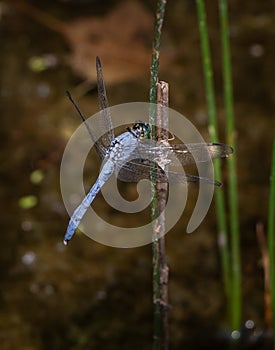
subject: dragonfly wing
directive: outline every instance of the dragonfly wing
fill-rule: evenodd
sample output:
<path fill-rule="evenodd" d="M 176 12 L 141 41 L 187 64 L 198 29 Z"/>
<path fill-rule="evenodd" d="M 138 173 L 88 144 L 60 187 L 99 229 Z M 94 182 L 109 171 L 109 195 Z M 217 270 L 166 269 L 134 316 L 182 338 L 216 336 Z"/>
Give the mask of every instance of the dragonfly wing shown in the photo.
<path fill-rule="evenodd" d="M 134 159 L 124 164 L 120 167 L 116 169 L 117 176 L 121 181 L 128 182 L 138 182 L 144 179 L 150 180 L 151 176 L 151 173 L 155 167 L 156 163 L 149 160 L 143 159 Z M 157 182 L 162 183 L 168 183 L 166 182 L 175 183 L 196 183 L 211 184 L 217 186 L 223 185 L 218 181 L 210 179 L 206 177 L 202 177 L 181 172 L 175 172 L 171 171 L 165 172 L 158 164 L 155 170 L 156 170 L 156 178 Z"/>
<path fill-rule="evenodd" d="M 68 242 L 73 236 L 75 232 L 87 210 L 91 204 L 102 187 L 112 174 L 114 170 L 114 165 L 112 161 L 106 161 L 95 183 L 92 187 L 79 206 L 75 210 L 69 222 L 65 235 L 64 240 L 64 244 L 67 244 Z"/>
<path fill-rule="evenodd" d="M 139 141 L 138 146 L 134 153 L 137 158 L 140 157 L 151 160 L 156 159 L 159 161 L 167 160 L 167 164 L 172 165 L 178 166 L 180 162 L 182 166 L 199 162 L 208 162 L 212 159 L 219 158 L 224 158 L 233 153 L 233 149 L 229 146 L 225 144 L 217 143 L 203 143 L 181 144 L 177 144 L 171 145 L 166 142 L 162 144 L 162 142 L 157 145 L 154 141 L 145 139 Z"/>
<path fill-rule="evenodd" d="M 196 183 L 212 185 L 219 187 L 222 186 L 222 183 L 214 179 L 212 179 L 205 177 L 178 172 L 171 172 L 171 170 L 168 174 L 169 180 L 170 183 L 185 182 L 192 183 Z"/>
<path fill-rule="evenodd" d="M 98 92 L 98 98 L 100 113 L 100 127 L 102 132 L 104 133 L 101 138 L 101 143 L 105 146 L 103 147 L 109 148 L 109 147 L 111 143 L 114 139 L 114 135 L 113 128 L 110 111 L 107 96 L 104 80 L 103 76 L 102 67 L 99 57 L 96 57 L 97 84 Z"/>
<path fill-rule="evenodd" d="M 80 116 L 92 140 L 101 159 L 104 159 L 107 150 L 106 149 L 103 145 L 95 136 L 86 118 L 73 98 L 69 91 L 66 91 L 66 94 L 69 99 L 72 103 Z"/>
<path fill-rule="evenodd" d="M 116 170 L 118 178 L 122 181 L 127 182 L 138 182 L 143 179 L 150 179 L 150 170 L 152 173 L 152 171 L 156 165 L 156 163 L 151 161 L 147 159 L 134 159 L 128 162 L 127 162 L 120 167 L 117 167 L 117 170 Z M 157 166 L 157 176 L 159 180 L 159 182 L 167 182 L 167 177 L 164 171 L 161 167 Z"/>
<path fill-rule="evenodd" d="M 180 161 L 182 165 L 191 164 L 195 162 L 208 162 L 212 159 L 221 158 L 225 158 L 229 156 L 229 155 L 233 153 L 233 149 L 229 145 L 218 143 L 195 143 L 191 144 L 181 144 L 172 146 L 172 150 Z"/>

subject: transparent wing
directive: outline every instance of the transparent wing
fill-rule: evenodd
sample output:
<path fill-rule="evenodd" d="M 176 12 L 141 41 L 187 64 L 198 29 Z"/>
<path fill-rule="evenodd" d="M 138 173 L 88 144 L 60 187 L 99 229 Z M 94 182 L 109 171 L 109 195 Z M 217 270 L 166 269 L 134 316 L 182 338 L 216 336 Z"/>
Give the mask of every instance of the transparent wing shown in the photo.
<path fill-rule="evenodd" d="M 105 86 L 102 69 L 101 63 L 99 57 L 96 57 L 97 84 L 98 92 L 98 100 L 100 112 L 100 127 L 101 131 L 105 134 L 100 138 L 100 141 L 104 147 L 108 149 L 111 143 L 114 139 L 114 134 L 112 122 L 111 117 Z"/>
<path fill-rule="evenodd" d="M 151 175 L 151 171 L 155 168 L 156 164 L 155 162 L 148 160 L 139 159 L 135 159 L 120 166 L 118 161 L 116 172 L 117 176 L 121 181 L 128 182 L 138 182 L 144 179 L 150 180 Z M 169 171 L 165 172 L 161 167 L 157 165 L 156 170 L 156 178 L 157 182 L 164 183 L 170 182 L 171 183 L 185 182 L 200 183 L 212 184 L 216 186 L 221 186 L 222 184 L 218 181 L 207 178 L 194 175 L 187 174 L 183 172 L 177 172 Z"/>
<path fill-rule="evenodd" d="M 152 159 L 153 156 L 156 159 L 160 159 L 165 158 L 169 161 L 169 165 L 177 165 L 178 161 L 184 166 L 189 164 L 193 164 L 197 162 L 208 162 L 212 159 L 220 158 L 224 158 L 233 153 L 233 149 L 229 146 L 225 144 L 217 143 L 203 143 L 181 144 L 177 144 L 173 145 L 161 143 L 158 145 L 154 142 L 150 140 L 141 140 L 138 144 L 138 146 L 132 155 L 136 158 L 145 158 Z"/>
<path fill-rule="evenodd" d="M 131 154 L 131 158 L 135 158 L 123 164 L 117 161 L 117 170 L 116 172 L 119 179 L 125 182 L 137 182 L 143 179 L 150 179 L 150 173 L 156 165 L 156 161 L 160 165 L 164 158 L 168 159 L 169 165 L 174 165 L 178 166 L 179 161 L 182 166 L 199 162 L 208 162 L 212 159 L 226 157 L 233 152 L 233 149 L 228 145 L 217 143 L 207 143 L 181 144 L 156 146 L 156 144 L 150 140 L 144 140 L 138 143 L 138 147 Z M 168 178 L 170 182 L 193 182 L 210 183 L 220 187 L 220 182 L 206 178 L 174 171 L 165 171 L 157 164 L 157 182 L 167 182 Z"/>
<path fill-rule="evenodd" d="M 73 98 L 70 92 L 66 90 L 66 94 L 69 99 L 72 103 L 82 120 L 92 140 L 101 159 L 105 159 L 104 158 L 106 154 L 107 150 L 102 144 L 95 136 L 91 128 L 90 127 L 88 122 L 86 118 Z"/>
<path fill-rule="evenodd" d="M 99 57 L 96 57 L 97 84 L 98 94 L 98 99 L 100 118 L 100 123 L 99 127 L 103 134 L 99 139 L 96 138 L 91 129 L 86 118 L 82 113 L 79 108 L 73 100 L 71 96 L 67 94 L 71 100 L 74 104 L 84 123 L 90 136 L 93 141 L 95 145 L 96 150 L 102 161 L 105 157 L 106 153 L 110 146 L 110 145 L 114 138 L 114 135 L 112 123 L 107 97 L 103 75 L 101 63 Z"/>
<path fill-rule="evenodd" d="M 181 144 L 170 146 L 172 147 L 172 151 L 180 161 L 182 165 L 190 164 L 196 162 L 205 162 L 209 161 L 209 157 L 212 159 L 221 158 L 225 158 L 229 156 L 229 155 L 233 153 L 233 148 L 225 144 L 217 143 L 195 143 L 193 144 Z"/>

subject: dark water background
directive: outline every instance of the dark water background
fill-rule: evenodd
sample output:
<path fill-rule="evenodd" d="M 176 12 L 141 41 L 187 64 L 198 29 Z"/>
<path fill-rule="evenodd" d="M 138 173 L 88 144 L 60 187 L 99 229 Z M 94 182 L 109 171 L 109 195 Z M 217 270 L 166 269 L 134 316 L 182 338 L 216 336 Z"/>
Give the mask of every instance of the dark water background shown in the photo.
<path fill-rule="evenodd" d="M 1 100 L 1 239 L 0 252 L 1 272 L 0 313 L 0 348 L 4 350 L 17 349 L 150 349 L 152 336 L 151 246 L 123 250 L 103 246 L 82 235 L 77 235 L 65 250 L 62 242 L 68 219 L 61 197 L 59 185 L 59 169 L 63 151 L 68 139 L 80 122 L 64 93 L 68 89 L 72 90 L 87 115 L 97 112 L 97 99 L 94 87 L 95 56 L 100 55 L 103 63 L 110 104 L 138 101 L 148 101 L 150 50 L 151 41 L 150 18 L 154 10 L 154 1 L 143 2 L 147 15 L 136 12 L 137 22 L 120 20 L 113 16 L 120 1 L 53 1 L 26 2 L 59 20 L 58 24 L 32 11 L 22 1 L 0 1 L 1 50 L 0 54 Z M 262 261 L 254 227 L 258 221 L 267 222 L 269 176 L 272 140 L 275 126 L 274 51 L 274 16 L 275 4 L 271 1 L 255 1 L 244 2 L 229 0 L 231 41 L 236 118 L 242 266 L 243 322 L 252 319 L 255 325 L 253 341 L 247 341 L 243 348 L 266 348 L 256 343 L 256 337 L 266 330 L 264 314 L 264 287 Z M 169 285 L 171 349 L 210 349 L 223 344 L 226 333 L 226 301 L 224 297 L 217 241 L 214 204 L 202 225 L 191 236 L 185 233 L 187 219 L 183 218 L 167 236 L 167 252 L 170 269 Z M 169 1 L 164 29 L 160 78 L 170 83 L 170 106 L 187 116 L 208 140 L 207 120 L 195 1 Z M 218 13 L 216 1 L 206 1 L 213 58 L 220 127 L 220 141 L 224 142 L 224 126 L 222 102 L 222 80 Z M 104 216 L 115 216 L 100 195 L 95 204 Z M 97 175 L 99 162 L 91 163 L 91 185 Z M 115 218 L 117 223 L 126 220 L 124 216 Z M 132 37 L 131 25 L 137 37 Z M 87 27 L 91 32 L 85 38 Z"/>

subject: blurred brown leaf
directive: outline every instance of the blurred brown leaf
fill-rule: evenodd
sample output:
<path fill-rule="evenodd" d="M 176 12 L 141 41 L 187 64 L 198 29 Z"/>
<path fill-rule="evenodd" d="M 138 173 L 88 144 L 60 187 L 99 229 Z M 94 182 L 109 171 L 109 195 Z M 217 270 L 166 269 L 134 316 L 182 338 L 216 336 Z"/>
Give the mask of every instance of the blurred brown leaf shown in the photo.
<path fill-rule="evenodd" d="M 129 0 L 120 4 L 103 17 L 80 18 L 70 22 L 63 22 L 56 19 L 50 15 L 24 2 L 17 3 L 17 8 L 37 21 L 63 35 L 67 41 L 71 49 L 71 53 L 68 59 L 71 68 L 81 77 L 90 81 L 96 81 L 94 65 L 96 56 L 100 57 L 104 66 L 104 76 L 107 83 L 119 82 L 139 77 L 140 75 L 149 74 L 149 69 L 151 61 L 151 50 L 154 18 L 144 6 L 136 0 Z M 161 58 L 162 67 L 166 65 L 171 61 L 171 57 L 164 54 Z"/>

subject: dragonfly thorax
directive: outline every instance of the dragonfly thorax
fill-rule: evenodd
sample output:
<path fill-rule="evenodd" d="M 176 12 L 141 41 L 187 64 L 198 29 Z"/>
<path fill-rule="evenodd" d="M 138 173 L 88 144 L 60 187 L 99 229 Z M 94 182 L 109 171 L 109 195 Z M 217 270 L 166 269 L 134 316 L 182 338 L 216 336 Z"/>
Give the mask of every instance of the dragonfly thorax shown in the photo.
<path fill-rule="evenodd" d="M 133 134 L 136 138 L 149 139 L 151 135 L 151 129 L 149 124 L 141 121 L 136 121 L 132 126 L 127 128 L 127 130 Z"/>
<path fill-rule="evenodd" d="M 132 134 L 134 133 L 124 132 L 126 133 L 121 134 L 114 139 L 111 143 L 109 148 L 106 153 L 106 157 L 114 162 L 119 162 L 123 161 L 128 158 L 131 153 L 136 149 L 136 145 L 138 141 L 136 136 Z"/>

